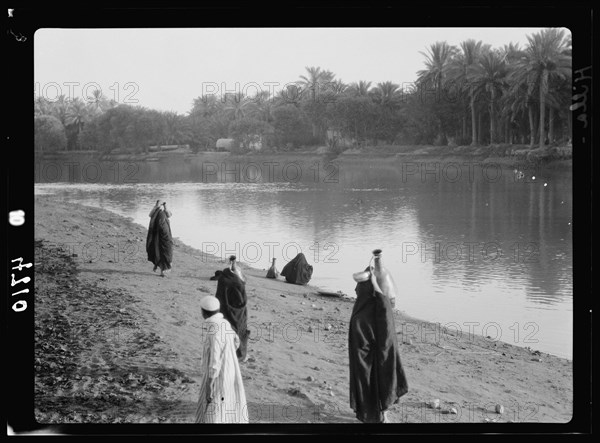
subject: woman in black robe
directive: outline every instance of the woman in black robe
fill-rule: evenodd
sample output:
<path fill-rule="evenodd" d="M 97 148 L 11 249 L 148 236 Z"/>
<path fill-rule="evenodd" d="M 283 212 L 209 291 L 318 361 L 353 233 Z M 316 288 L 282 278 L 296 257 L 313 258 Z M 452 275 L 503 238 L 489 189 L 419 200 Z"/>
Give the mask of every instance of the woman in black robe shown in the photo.
<path fill-rule="evenodd" d="M 238 360 L 247 361 L 247 344 L 248 340 L 247 319 L 247 298 L 245 288 L 245 283 L 229 268 L 225 268 L 219 276 L 217 286 L 216 297 L 220 303 L 220 311 L 223 315 L 230 323 L 240 339 L 240 345 L 237 351 Z"/>
<path fill-rule="evenodd" d="M 369 275 L 364 281 L 360 281 L 356 287 L 357 297 L 350 320 L 349 331 L 350 400 L 350 405 L 355 412 L 359 421 L 366 423 L 387 423 L 385 412 L 409 390 L 400 357 L 392 308 L 389 298 L 376 290 Z"/>
<path fill-rule="evenodd" d="M 313 271 L 313 267 L 307 263 L 307 261 L 303 253 L 299 253 L 294 259 L 285 265 L 280 274 L 280 275 L 285 276 L 287 282 L 300 285 L 306 285 L 311 279 Z"/>
<path fill-rule="evenodd" d="M 169 218 L 171 214 L 166 208 L 166 202 L 159 205 L 157 201 L 157 204 L 149 214 L 151 218 L 148 231 L 146 246 L 148 258 L 154 265 L 154 272 L 157 268 L 161 268 L 161 277 L 165 277 L 165 271 L 169 271 L 171 268 L 173 245 L 172 235 L 171 232 Z"/>

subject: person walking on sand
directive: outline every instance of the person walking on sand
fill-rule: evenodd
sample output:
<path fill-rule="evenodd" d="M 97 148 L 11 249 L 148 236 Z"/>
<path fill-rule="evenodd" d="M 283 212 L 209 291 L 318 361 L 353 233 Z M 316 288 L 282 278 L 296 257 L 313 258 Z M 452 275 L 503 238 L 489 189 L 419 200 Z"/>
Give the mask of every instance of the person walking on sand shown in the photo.
<path fill-rule="evenodd" d="M 200 302 L 204 323 L 202 329 L 203 344 L 202 357 L 202 378 L 200 384 L 200 391 L 195 420 L 196 423 L 248 423 L 248 413 L 244 386 L 236 353 L 240 343 L 239 337 L 220 311 L 220 302 L 215 296 L 205 296 Z"/>
<path fill-rule="evenodd" d="M 408 392 L 408 385 L 400 358 L 392 307 L 389 297 L 384 296 L 369 266 L 365 271 L 354 274 L 354 280 L 358 282 L 356 288 L 357 296 L 351 316 L 349 328 L 349 335 L 350 405 L 355 412 L 357 419 L 364 423 L 389 423 L 386 412 L 391 406 L 399 401 L 400 397 Z"/>
<path fill-rule="evenodd" d="M 237 352 L 238 357 L 241 362 L 247 361 L 247 346 L 249 335 L 247 328 L 247 320 L 248 316 L 247 309 L 247 297 L 245 287 L 245 283 L 235 271 L 234 269 L 228 268 L 224 268 L 218 278 L 216 297 L 219 301 L 224 318 L 228 320 L 239 337 L 240 341 L 240 346 Z"/>
<path fill-rule="evenodd" d="M 151 261 L 154 265 L 153 271 L 156 272 L 157 268 L 161 269 L 160 277 L 166 277 L 165 273 L 171 270 L 172 255 L 173 243 L 169 219 L 172 214 L 166 207 L 166 202 L 160 203 L 160 200 L 157 200 L 156 204 L 149 214 L 150 220 L 146 244 L 146 249 L 148 257 L 148 261 Z"/>

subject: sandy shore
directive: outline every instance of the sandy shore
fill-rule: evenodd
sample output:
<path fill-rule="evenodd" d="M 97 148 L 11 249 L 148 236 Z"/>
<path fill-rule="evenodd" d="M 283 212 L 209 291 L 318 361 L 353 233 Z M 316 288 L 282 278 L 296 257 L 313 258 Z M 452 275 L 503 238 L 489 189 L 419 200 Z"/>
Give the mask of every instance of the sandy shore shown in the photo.
<path fill-rule="evenodd" d="M 108 211 L 75 204 L 54 204 L 51 195 L 38 195 L 35 208 L 36 268 L 35 281 L 36 355 L 36 419 L 42 423 L 108 422 L 149 423 L 192 423 L 198 394 L 201 321 L 199 298 L 216 292 L 216 282 L 208 278 L 227 264 L 175 239 L 173 270 L 168 278 L 160 278 L 146 258 L 145 243 L 147 228 Z M 389 412 L 394 423 L 517 422 L 542 422 L 565 423 L 571 419 L 573 407 L 572 361 L 475 335 L 440 329 L 437 325 L 396 313 L 396 327 L 410 390 Z M 359 423 L 349 406 L 347 333 L 353 300 L 319 296 L 315 287 L 293 285 L 265 278 L 266 271 L 243 267 L 248 279 L 250 345 L 248 362 L 242 365 L 250 422 L 273 423 Z M 440 399 L 440 409 L 429 408 L 429 401 Z M 503 414 L 495 413 L 496 405 L 503 405 Z M 401 297 L 396 306 L 401 309 Z"/>

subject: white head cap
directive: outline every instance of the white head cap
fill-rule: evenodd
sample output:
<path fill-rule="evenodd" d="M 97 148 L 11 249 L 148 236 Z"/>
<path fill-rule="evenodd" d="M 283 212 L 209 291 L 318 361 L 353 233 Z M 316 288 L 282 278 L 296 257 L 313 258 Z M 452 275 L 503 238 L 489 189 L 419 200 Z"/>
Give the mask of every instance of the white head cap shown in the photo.
<path fill-rule="evenodd" d="M 220 303 L 218 299 L 216 297 L 212 296 L 206 296 L 201 299 L 200 304 L 201 308 L 205 310 L 206 311 L 218 311 L 220 308 Z"/>

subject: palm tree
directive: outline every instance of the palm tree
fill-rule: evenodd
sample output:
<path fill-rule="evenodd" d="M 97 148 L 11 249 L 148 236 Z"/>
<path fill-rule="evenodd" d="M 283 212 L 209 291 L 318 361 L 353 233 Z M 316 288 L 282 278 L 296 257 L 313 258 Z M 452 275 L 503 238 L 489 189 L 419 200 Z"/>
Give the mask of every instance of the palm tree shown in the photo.
<path fill-rule="evenodd" d="M 506 95 L 506 103 L 511 109 L 514 115 L 520 114 L 525 115 L 526 113 L 529 129 L 529 144 L 532 148 L 535 144 L 536 126 L 536 118 L 534 106 L 536 101 L 535 92 L 538 88 L 536 76 L 534 72 L 527 69 L 523 69 L 523 63 L 525 63 L 526 57 L 524 51 L 519 58 L 511 65 L 507 78 L 510 85 Z"/>
<path fill-rule="evenodd" d="M 390 81 L 387 81 L 382 83 L 378 83 L 376 87 L 373 89 L 372 94 L 376 102 L 385 107 L 392 108 L 397 104 L 398 95 L 399 91 L 399 85 L 395 84 Z"/>
<path fill-rule="evenodd" d="M 324 71 L 319 67 L 305 67 L 308 75 L 301 75 L 300 79 L 297 83 L 302 89 L 311 92 L 307 98 L 316 99 L 319 92 L 323 88 L 325 84 L 333 81 L 335 75 L 330 71 Z"/>
<path fill-rule="evenodd" d="M 332 89 L 335 89 L 334 75 L 331 71 L 323 70 L 319 67 L 305 67 L 308 75 L 301 75 L 299 80 L 296 83 L 300 90 L 300 98 L 303 103 L 303 109 L 311 122 L 313 138 L 325 135 L 326 125 L 322 114 L 324 105 L 330 98 Z M 288 93 L 291 87 L 288 86 Z M 308 90 L 308 94 L 303 93 Z"/>
<path fill-rule="evenodd" d="M 347 92 L 354 96 L 365 97 L 369 95 L 369 91 L 372 83 L 367 81 L 361 80 L 361 81 L 350 84 L 348 88 L 347 87 Z"/>
<path fill-rule="evenodd" d="M 507 88 L 500 100 L 501 116 L 501 122 L 504 127 L 504 138 L 505 142 L 511 144 L 513 139 L 512 126 L 515 121 L 515 110 L 518 109 L 519 115 L 523 115 L 523 95 L 524 90 L 521 89 L 516 91 L 519 96 L 511 96 L 512 88 L 511 75 L 514 69 L 516 62 L 524 55 L 518 44 L 511 43 L 499 49 L 498 53 L 502 60 L 506 63 L 507 71 Z M 522 102 L 517 103 L 518 99 Z"/>
<path fill-rule="evenodd" d="M 66 126 L 66 120 L 67 110 L 69 105 L 69 101 L 64 95 L 60 95 L 55 101 L 51 103 L 51 112 L 55 117 L 59 119 L 64 126 Z"/>
<path fill-rule="evenodd" d="M 93 112 L 97 114 L 101 113 L 108 107 L 106 98 L 103 95 L 101 89 L 94 89 L 92 96 L 87 99 L 88 102 Z"/>
<path fill-rule="evenodd" d="M 43 115 L 47 115 L 51 114 L 52 110 L 52 108 L 51 103 L 46 100 L 43 96 L 39 96 L 34 99 L 34 115 L 37 116 Z"/>
<path fill-rule="evenodd" d="M 439 41 L 429 46 L 426 53 L 420 51 L 421 54 L 425 56 L 425 61 L 426 69 L 418 71 L 418 79 L 417 81 L 421 88 L 432 85 L 435 87 L 436 103 L 438 103 L 441 96 L 445 78 L 452 59 L 456 54 L 458 50 L 455 46 L 450 45 L 446 42 L 439 42 Z M 445 139 L 442 128 L 442 119 L 440 115 L 436 113 L 437 120 L 440 130 L 438 134 L 438 139 Z"/>
<path fill-rule="evenodd" d="M 274 100 L 270 96 L 269 91 L 259 91 L 251 100 L 251 107 L 250 112 L 256 116 L 260 120 L 268 123 L 272 121 L 272 113 L 274 106 Z"/>
<path fill-rule="evenodd" d="M 79 134 L 83 128 L 85 124 L 89 119 L 89 113 L 88 109 L 85 104 L 80 98 L 76 97 L 69 104 L 66 111 L 65 122 L 67 126 L 72 126 L 76 128 Z"/>
<path fill-rule="evenodd" d="M 565 36 L 565 31 L 555 28 L 549 28 L 527 37 L 528 43 L 524 56 L 518 63 L 517 69 L 522 72 L 520 77 L 526 77 L 535 82 L 539 100 L 539 147 L 543 149 L 545 140 L 545 111 L 550 82 L 554 79 L 565 80 L 571 78 L 571 56 L 569 52 L 569 41 Z"/>
<path fill-rule="evenodd" d="M 73 139 L 69 137 L 70 141 L 69 146 L 79 146 L 79 137 L 85 125 L 90 119 L 89 109 L 84 101 L 77 97 L 67 103 L 65 114 L 65 127 L 71 131 L 74 130 L 74 134 Z"/>
<path fill-rule="evenodd" d="M 325 86 L 324 90 L 325 94 L 324 95 L 324 99 L 329 103 L 331 102 L 341 95 L 348 89 L 348 85 L 340 79 L 336 79 L 329 82 Z"/>
<path fill-rule="evenodd" d="M 472 78 L 476 85 L 476 92 L 483 94 L 485 93 L 489 99 L 490 129 L 490 145 L 496 142 L 496 108 L 497 104 L 496 99 L 500 97 L 502 93 L 507 86 L 506 77 L 508 72 L 506 64 L 498 51 L 489 51 L 480 58 L 479 63 L 474 67 Z"/>
<path fill-rule="evenodd" d="M 216 95 L 213 94 L 205 96 L 199 97 L 193 100 L 192 109 L 190 112 L 190 114 L 207 118 L 211 116 L 215 115 L 220 111 L 221 107 Z"/>
<path fill-rule="evenodd" d="M 445 75 L 453 56 L 457 53 L 457 48 L 445 42 L 437 42 L 433 44 L 428 48 L 427 53 L 420 51 L 421 54 L 425 56 L 426 60 L 425 61 L 426 69 L 418 71 L 418 81 L 422 84 L 431 84 L 435 85 L 437 94 L 441 94 Z"/>
<path fill-rule="evenodd" d="M 224 109 L 227 114 L 235 120 L 238 120 L 244 118 L 246 114 L 250 104 L 250 100 L 241 93 L 237 93 L 235 94 L 226 94 L 225 99 L 225 104 Z"/>
<path fill-rule="evenodd" d="M 549 107 L 548 138 L 551 144 L 554 140 L 555 128 L 555 115 L 558 115 L 559 119 L 563 121 L 563 128 L 566 121 L 569 134 L 570 132 L 570 119 L 571 113 L 569 108 L 572 100 L 571 85 L 571 80 L 570 76 L 567 78 L 560 78 L 554 77 L 550 79 L 549 86 L 549 91 L 547 96 L 547 100 Z"/>
<path fill-rule="evenodd" d="M 288 84 L 285 89 L 281 89 L 276 95 L 274 99 L 275 107 L 290 104 L 294 105 L 296 107 L 300 107 L 301 93 L 299 85 Z"/>
<path fill-rule="evenodd" d="M 502 59 L 507 65 L 511 66 L 520 60 L 524 53 L 522 49 L 520 48 L 518 43 L 510 42 L 507 46 L 506 44 L 498 51 Z"/>
<path fill-rule="evenodd" d="M 475 92 L 476 86 L 473 80 L 475 68 L 481 56 L 481 54 L 489 50 L 489 45 L 484 45 L 482 41 L 477 41 L 473 39 L 469 39 L 460 43 L 461 52 L 454 57 L 449 64 L 447 70 L 447 77 L 457 84 L 459 91 L 468 96 L 471 113 L 471 119 L 472 133 L 471 145 L 477 145 L 477 121 L 475 97 Z"/>
<path fill-rule="evenodd" d="M 172 111 L 162 112 L 162 117 L 164 122 L 165 134 L 165 144 L 168 145 L 175 144 L 173 143 L 177 142 L 177 144 L 182 137 L 183 131 L 183 118 L 176 112 Z"/>

